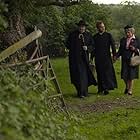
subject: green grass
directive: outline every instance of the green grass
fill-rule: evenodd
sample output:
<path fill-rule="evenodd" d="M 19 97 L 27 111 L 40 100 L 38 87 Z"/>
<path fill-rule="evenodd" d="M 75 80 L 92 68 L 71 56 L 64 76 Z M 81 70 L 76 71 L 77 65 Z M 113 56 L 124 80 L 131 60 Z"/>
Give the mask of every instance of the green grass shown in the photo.
<path fill-rule="evenodd" d="M 124 85 L 123 81 L 120 77 L 120 61 L 117 61 L 114 65 L 116 73 L 118 84 L 118 88 L 113 91 L 111 91 L 109 95 L 105 96 L 99 96 L 97 93 L 97 89 L 94 85 L 89 88 L 90 97 L 86 98 L 83 100 L 76 98 L 76 91 L 72 84 L 71 86 L 69 74 L 68 58 L 59 58 L 57 59 L 53 59 L 52 61 L 53 67 L 55 71 L 65 99 L 66 103 L 71 105 L 71 109 L 82 121 L 79 125 L 78 130 L 81 135 L 83 135 L 83 139 L 86 140 L 109 140 L 113 139 L 122 140 L 139 140 L 140 138 L 140 109 L 138 105 L 130 106 L 132 107 L 123 106 L 119 106 L 115 108 L 114 108 L 110 111 L 101 111 L 95 112 L 89 111 L 85 111 L 81 109 L 76 109 L 75 111 L 75 106 L 83 106 L 95 104 L 97 102 L 101 103 L 105 101 L 111 102 L 117 99 L 121 99 L 131 103 L 132 100 L 136 100 L 139 101 L 140 97 L 140 85 L 139 87 L 140 80 L 135 80 L 135 83 L 133 93 L 133 97 L 129 97 L 123 94 L 125 86 Z"/>
<path fill-rule="evenodd" d="M 140 123 L 140 119 L 139 114 L 140 116 L 140 110 L 138 109 L 118 109 L 111 112 L 105 112 L 107 113 L 102 112 L 98 113 L 93 113 L 87 114 L 82 117 L 83 121 L 83 123 L 79 125 L 79 127 L 81 134 L 84 134 L 87 140 L 91 140 L 95 139 L 100 140 L 106 139 L 105 140 L 115 139 L 119 140 L 139 140 L 140 138 L 140 127 L 139 129 Z"/>
<path fill-rule="evenodd" d="M 60 86 L 63 92 L 63 94 L 66 100 L 69 101 L 69 100 L 75 102 L 75 100 L 80 100 L 76 98 L 75 99 L 76 93 L 76 91 L 74 87 L 70 82 L 69 69 L 68 60 L 67 56 L 66 58 L 53 59 L 52 61 L 53 67 L 57 76 Z M 118 83 L 118 88 L 110 92 L 110 94 L 106 96 L 100 98 L 107 99 L 119 97 L 121 97 L 125 95 L 123 94 L 125 86 L 122 79 L 120 77 L 120 63 L 118 60 L 114 65 L 116 73 L 116 75 Z M 85 101 L 88 102 L 93 102 L 100 97 L 97 94 L 97 87 L 93 86 L 90 86 L 89 89 L 90 97 Z M 134 96 L 136 96 L 140 97 L 139 93 L 140 89 L 139 82 L 140 84 L 140 80 L 135 80 L 134 88 L 133 92 Z"/>

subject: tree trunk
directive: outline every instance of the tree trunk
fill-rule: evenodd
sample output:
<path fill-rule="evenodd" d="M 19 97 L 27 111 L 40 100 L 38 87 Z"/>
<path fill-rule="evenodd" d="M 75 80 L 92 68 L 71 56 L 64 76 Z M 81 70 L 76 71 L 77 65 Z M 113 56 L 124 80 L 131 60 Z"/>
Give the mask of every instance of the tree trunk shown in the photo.
<path fill-rule="evenodd" d="M 8 18 L 9 23 L 8 21 L 8 27 L 4 32 L 0 33 L 2 43 L 3 47 L 3 49 L 8 48 L 8 47 L 16 42 L 22 38 L 26 36 L 25 31 L 25 30 L 22 18 L 20 14 L 19 12 L 18 14 L 10 15 Z"/>
<path fill-rule="evenodd" d="M 5 16 L 7 19 L 8 25 L 7 29 L 3 32 L 0 33 L 1 46 L 0 51 L 2 51 L 18 41 L 22 38 L 26 36 L 24 24 L 22 17 L 20 13 L 20 9 L 19 11 L 17 7 L 16 8 L 16 3 L 14 3 L 14 2 L 10 0 L 9 2 L 8 0 L 5 2 L 8 6 L 8 11 L 5 15 Z M 20 50 L 11 57 L 15 60 L 17 60 L 18 56 L 20 56 L 22 51 Z M 11 60 L 11 58 L 8 59 Z"/>

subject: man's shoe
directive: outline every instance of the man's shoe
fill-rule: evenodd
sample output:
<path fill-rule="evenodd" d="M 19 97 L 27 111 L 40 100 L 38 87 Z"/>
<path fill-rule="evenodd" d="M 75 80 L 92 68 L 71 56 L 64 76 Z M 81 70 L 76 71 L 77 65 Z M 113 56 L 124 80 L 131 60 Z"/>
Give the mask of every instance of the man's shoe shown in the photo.
<path fill-rule="evenodd" d="M 104 92 L 104 96 L 105 95 L 109 94 L 109 91 L 108 90 L 104 90 L 103 94 Z"/>
<path fill-rule="evenodd" d="M 82 98 L 86 97 L 82 95 L 78 97 Z"/>
<path fill-rule="evenodd" d="M 87 92 L 83 94 L 84 97 L 88 97 L 89 96 L 88 92 Z"/>
<path fill-rule="evenodd" d="M 87 95 L 84 95 L 84 97 L 89 97 L 89 94 L 85 94 Z"/>

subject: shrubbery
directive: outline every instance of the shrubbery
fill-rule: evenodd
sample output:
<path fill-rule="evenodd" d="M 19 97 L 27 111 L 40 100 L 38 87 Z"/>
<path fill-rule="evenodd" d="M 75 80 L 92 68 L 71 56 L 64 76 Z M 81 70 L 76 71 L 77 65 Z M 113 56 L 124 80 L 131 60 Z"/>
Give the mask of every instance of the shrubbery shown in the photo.
<path fill-rule="evenodd" d="M 69 117 L 62 114 L 57 114 L 54 112 L 48 110 L 50 110 L 47 105 L 47 100 L 49 90 L 50 92 L 49 86 L 50 88 L 49 82 L 33 71 L 30 67 L 22 68 L 20 72 L 18 71 L 13 71 L 9 69 L 5 70 L 6 69 L 0 69 L 0 103 L 0 139 L 3 140 L 65 140 L 72 139 L 70 140 L 77 139 L 82 139 L 79 134 L 77 129 L 77 125 L 79 122 L 76 117 Z"/>
<path fill-rule="evenodd" d="M 49 55 L 54 57 L 63 56 L 67 55 L 67 52 L 65 50 L 65 44 L 68 34 L 76 28 L 76 24 L 74 23 L 78 23 L 80 19 L 84 19 L 88 24 L 89 26 L 87 27 L 90 32 L 94 34 L 96 30 L 95 24 L 97 19 L 98 20 L 104 20 L 108 27 L 110 27 L 110 12 L 108 8 L 105 7 L 107 6 L 101 5 L 96 5 L 91 2 L 92 1 L 88 1 L 77 5 L 75 5 L 68 7 L 61 7 L 53 6 L 41 7 L 33 9 L 33 10 L 24 17 L 28 23 L 28 24 L 37 25 L 37 26 L 43 33 L 43 35 L 40 41 L 42 43 L 44 54 L 49 54 Z"/>

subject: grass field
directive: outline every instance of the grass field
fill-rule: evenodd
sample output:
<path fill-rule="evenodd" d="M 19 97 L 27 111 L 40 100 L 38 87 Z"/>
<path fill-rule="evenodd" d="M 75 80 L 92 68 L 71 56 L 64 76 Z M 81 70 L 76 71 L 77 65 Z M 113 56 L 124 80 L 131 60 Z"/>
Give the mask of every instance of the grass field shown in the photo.
<path fill-rule="evenodd" d="M 69 75 L 68 58 L 58 58 L 52 60 L 53 67 L 55 71 L 60 85 L 62 89 L 65 100 L 70 110 L 80 118 L 82 119 L 79 123 L 78 130 L 84 140 L 109 140 L 113 139 L 122 140 L 139 140 L 140 138 L 140 85 L 139 87 L 140 80 L 136 80 L 133 92 L 133 96 L 131 97 L 123 94 L 124 90 L 124 84 L 122 80 L 120 78 L 120 63 L 118 60 L 114 65 L 115 69 L 118 83 L 118 88 L 113 91 L 111 91 L 109 95 L 104 96 L 100 95 L 97 94 L 97 89 L 94 85 L 89 88 L 89 94 L 90 96 L 84 99 L 82 99 L 76 98 L 76 93 L 75 89 L 72 84 L 71 86 Z"/>

